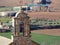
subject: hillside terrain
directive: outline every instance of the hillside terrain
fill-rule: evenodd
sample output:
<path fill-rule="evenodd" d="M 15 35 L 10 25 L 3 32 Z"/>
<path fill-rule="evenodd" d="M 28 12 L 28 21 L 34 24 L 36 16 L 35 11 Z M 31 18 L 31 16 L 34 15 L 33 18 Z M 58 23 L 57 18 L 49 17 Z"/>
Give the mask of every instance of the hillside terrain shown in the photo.
<path fill-rule="evenodd" d="M 60 12 L 28 12 L 28 16 L 32 19 L 41 19 L 41 18 L 46 19 L 55 20 L 53 19 L 58 20 L 60 19 Z"/>
<path fill-rule="evenodd" d="M 60 0 L 52 0 L 52 2 L 49 7 L 52 8 L 54 8 L 50 10 L 55 10 L 60 11 Z"/>
<path fill-rule="evenodd" d="M 0 6 L 10 6 L 19 5 L 20 2 L 19 1 L 21 0 L 0 0 Z M 59 3 L 60 5 L 60 0 L 52 0 L 52 2 L 51 6 L 53 6 L 60 7 Z M 23 2 L 24 4 L 24 2 L 27 3 L 28 1 L 29 0 L 23 1 L 25 0 L 20 1 Z"/>

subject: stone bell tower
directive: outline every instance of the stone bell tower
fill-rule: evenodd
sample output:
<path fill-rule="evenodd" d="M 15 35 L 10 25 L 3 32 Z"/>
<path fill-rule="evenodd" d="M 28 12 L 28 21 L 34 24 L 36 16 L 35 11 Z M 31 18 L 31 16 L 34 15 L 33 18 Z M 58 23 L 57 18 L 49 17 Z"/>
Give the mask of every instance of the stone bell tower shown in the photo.
<path fill-rule="evenodd" d="M 31 42 L 30 35 L 31 37 L 30 32 L 30 27 L 29 18 L 26 13 L 22 12 L 24 11 L 19 11 L 13 19 L 13 28 L 12 32 L 13 38 L 13 43 L 10 45 L 31 45 Z M 22 29 L 22 33 L 20 32 Z"/>
<path fill-rule="evenodd" d="M 35 42 L 31 40 L 31 37 L 30 32 L 31 34 L 30 27 L 30 23 L 29 18 L 25 12 L 21 11 L 20 10 L 12 20 L 13 22 L 13 28 L 12 32 L 13 38 L 12 37 L 13 41 L 13 42 L 8 45 L 40 45 Z M 22 32 L 23 33 L 20 32 L 21 30 Z"/>

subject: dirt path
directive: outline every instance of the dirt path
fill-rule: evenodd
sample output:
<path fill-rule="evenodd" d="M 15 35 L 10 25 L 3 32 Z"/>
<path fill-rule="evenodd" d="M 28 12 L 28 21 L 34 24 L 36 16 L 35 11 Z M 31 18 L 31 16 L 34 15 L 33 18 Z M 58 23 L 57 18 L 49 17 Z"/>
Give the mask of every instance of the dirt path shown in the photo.
<path fill-rule="evenodd" d="M 33 33 L 44 34 L 52 35 L 56 36 L 60 36 L 60 29 L 42 29 L 40 30 L 36 30 L 32 31 Z"/>
<path fill-rule="evenodd" d="M 0 36 L 0 45 L 7 45 L 11 43 L 11 40 L 7 38 Z"/>

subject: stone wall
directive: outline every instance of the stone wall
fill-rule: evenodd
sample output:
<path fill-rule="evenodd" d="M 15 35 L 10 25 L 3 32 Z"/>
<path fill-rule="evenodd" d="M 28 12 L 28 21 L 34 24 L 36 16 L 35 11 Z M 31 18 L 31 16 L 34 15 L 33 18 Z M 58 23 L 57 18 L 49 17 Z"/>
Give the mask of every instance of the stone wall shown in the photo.
<path fill-rule="evenodd" d="M 41 45 L 37 43 L 33 41 L 32 41 L 32 45 Z M 12 44 L 8 44 L 10 45 L 14 45 L 14 42 L 10 43 Z"/>

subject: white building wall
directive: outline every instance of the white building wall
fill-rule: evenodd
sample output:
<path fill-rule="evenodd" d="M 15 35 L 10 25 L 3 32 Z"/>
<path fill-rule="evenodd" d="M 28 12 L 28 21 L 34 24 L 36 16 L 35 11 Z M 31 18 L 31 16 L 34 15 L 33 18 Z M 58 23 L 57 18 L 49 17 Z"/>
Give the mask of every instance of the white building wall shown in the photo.
<path fill-rule="evenodd" d="M 14 28 L 14 18 L 12 18 L 12 25 Z"/>
<path fill-rule="evenodd" d="M 8 15 L 8 12 L 0 12 L 0 16 L 4 16 Z"/>
<path fill-rule="evenodd" d="M 1 26 L 0 24 L 0 28 L 3 28 L 2 24 Z"/>

